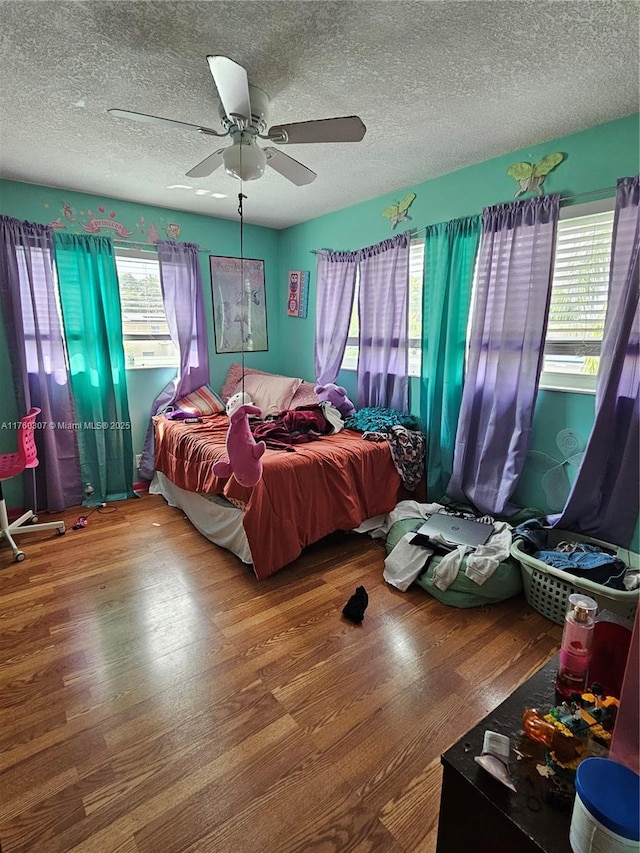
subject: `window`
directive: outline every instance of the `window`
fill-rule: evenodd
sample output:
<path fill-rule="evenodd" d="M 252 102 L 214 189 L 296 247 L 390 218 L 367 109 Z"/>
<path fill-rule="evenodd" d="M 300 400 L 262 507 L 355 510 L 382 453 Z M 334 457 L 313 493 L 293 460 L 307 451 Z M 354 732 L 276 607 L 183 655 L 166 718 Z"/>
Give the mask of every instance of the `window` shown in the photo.
<path fill-rule="evenodd" d="M 159 263 L 156 256 L 145 253 L 117 249 L 116 254 L 116 264 L 120 288 L 123 334 L 126 365 L 127 369 L 158 367 L 178 367 L 178 353 L 171 339 L 165 313 L 161 289 Z"/>
<path fill-rule="evenodd" d="M 409 376 L 419 376 L 421 369 L 422 345 L 422 294 L 425 240 L 423 236 L 415 236 L 411 238 L 410 254 L 408 321 L 409 349 Z M 346 347 L 341 368 L 355 371 L 357 367 L 359 343 L 359 318 L 358 307 L 359 285 L 360 276 L 357 270 L 353 305 Z"/>
<path fill-rule="evenodd" d="M 549 316 L 545 347 L 541 387 L 577 391 L 594 391 L 600 356 L 600 351 L 606 312 L 614 210 L 614 199 L 609 199 L 604 202 L 561 210 L 557 239 Z"/>
<path fill-rule="evenodd" d="M 20 287 L 20 301 L 25 345 L 26 367 L 28 373 L 38 374 L 41 366 L 47 374 L 55 372 L 57 363 L 58 345 L 62 352 L 62 359 L 66 363 L 66 352 L 62 330 L 62 317 L 57 280 L 57 270 L 50 250 L 31 245 L 27 248 L 19 243 L 16 247 L 17 270 Z M 49 293 L 47 282 L 50 273 L 53 284 L 53 295 Z"/>

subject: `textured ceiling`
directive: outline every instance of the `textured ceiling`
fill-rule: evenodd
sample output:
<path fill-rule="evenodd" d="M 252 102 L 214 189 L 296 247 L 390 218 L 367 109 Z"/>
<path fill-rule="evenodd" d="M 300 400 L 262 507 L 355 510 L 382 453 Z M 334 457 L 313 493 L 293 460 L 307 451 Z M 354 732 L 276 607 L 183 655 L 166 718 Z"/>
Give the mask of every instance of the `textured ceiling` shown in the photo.
<path fill-rule="evenodd" d="M 239 182 L 219 170 L 205 179 L 185 179 L 185 172 L 219 147 L 221 141 L 184 130 L 129 122 L 107 115 L 108 108 L 120 108 L 218 128 L 218 96 L 206 60 L 207 54 L 224 54 L 246 67 L 250 81 L 271 95 L 270 125 L 358 113 L 369 130 L 361 143 L 292 145 L 281 149 L 319 174 L 314 183 L 298 188 L 270 169 L 260 180 L 244 184 L 246 221 L 282 228 L 508 152 L 621 117 L 639 110 L 639 2 L 596 0 L 481 2 L 369 2 L 365 0 L 333 2 L 218 2 L 99 2 L 11 2 L 0 3 L 0 171 L 1 177 L 235 219 Z M 173 184 L 188 184 L 192 189 L 166 189 Z M 226 199 L 212 199 L 211 192 L 226 193 Z"/>

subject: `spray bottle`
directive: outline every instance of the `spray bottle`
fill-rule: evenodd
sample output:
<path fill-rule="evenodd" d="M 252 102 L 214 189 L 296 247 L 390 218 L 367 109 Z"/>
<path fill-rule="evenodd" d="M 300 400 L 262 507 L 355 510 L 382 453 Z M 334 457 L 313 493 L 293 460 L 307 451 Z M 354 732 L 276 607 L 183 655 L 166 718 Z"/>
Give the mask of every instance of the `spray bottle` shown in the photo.
<path fill-rule="evenodd" d="M 556 684 L 556 692 L 564 699 L 570 699 L 573 693 L 583 694 L 587 686 L 587 682 L 591 648 L 597 604 L 593 599 L 581 593 L 575 593 L 569 596 L 560 653 L 560 661 Z"/>

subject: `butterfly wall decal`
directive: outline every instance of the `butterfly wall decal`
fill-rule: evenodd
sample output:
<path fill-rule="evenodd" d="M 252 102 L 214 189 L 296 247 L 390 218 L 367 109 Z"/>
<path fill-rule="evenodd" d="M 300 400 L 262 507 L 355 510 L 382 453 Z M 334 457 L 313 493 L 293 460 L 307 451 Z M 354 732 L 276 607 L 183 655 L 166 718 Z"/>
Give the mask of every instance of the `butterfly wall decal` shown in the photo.
<path fill-rule="evenodd" d="M 541 475 L 541 484 L 547 500 L 549 512 L 560 512 L 566 503 L 571 489 L 571 479 L 567 470 L 571 467 L 578 468 L 584 454 L 585 442 L 579 433 L 571 429 L 564 429 L 557 434 L 556 445 L 563 459 L 555 459 L 540 451 L 530 451 L 527 456 L 531 469 Z"/>
<path fill-rule="evenodd" d="M 543 195 L 542 186 L 546 177 L 564 158 L 563 153 L 554 153 L 542 158 L 537 164 L 533 164 L 525 162 L 516 163 L 510 166 L 506 171 L 508 175 L 518 182 L 519 186 L 514 195 L 515 199 L 524 192 L 535 191 L 539 196 Z"/>
<path fill-rule="evenodd" d="M 410 218 L 407 212 L 416 197 L 416 193 L 410 193 L 399 202 L 385 207 L 381 213 L 381 215 L 389 219 L 391 224 L 393 230 L 399 222 L 407 221 Z"/>

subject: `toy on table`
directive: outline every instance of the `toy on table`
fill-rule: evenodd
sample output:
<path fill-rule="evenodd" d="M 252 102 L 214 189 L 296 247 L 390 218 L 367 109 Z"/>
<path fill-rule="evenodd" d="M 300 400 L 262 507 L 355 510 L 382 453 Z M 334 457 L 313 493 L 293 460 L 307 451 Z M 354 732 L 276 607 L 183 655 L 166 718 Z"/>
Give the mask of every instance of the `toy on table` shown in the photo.
<path fill-rule="evenodd" d="M 609 749 L 619 703 L 617 698 L 604 695 L 600 685 L 593 683 L 591 692 L 573 695 L 570 701 L 563 701 L 560 705 L 553 707 L 545 715 L 533 708 L 524 709 L 522 720 L 524 733 L 530 739 L 540 743 L 547 747 L 547 763 L 552 767 L 572 776 L 579 763 L 591 753 L 593 741 L 602 748 Z"/>

